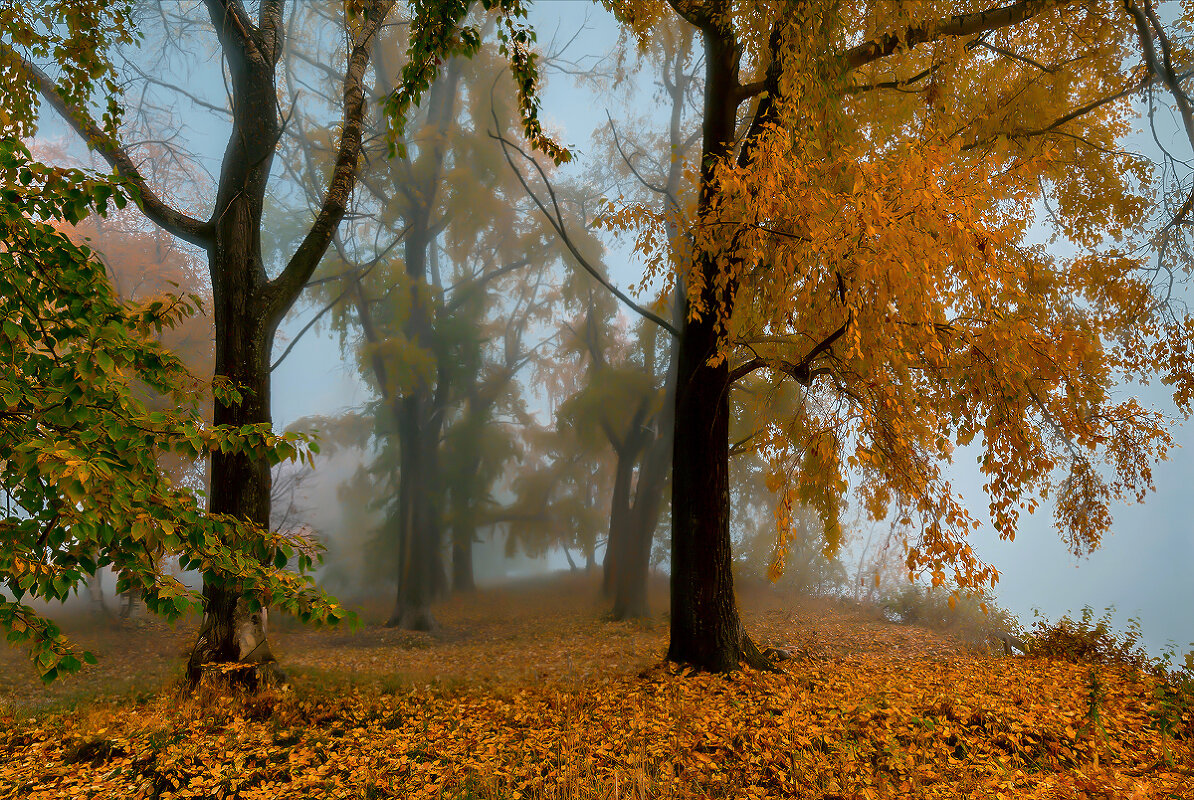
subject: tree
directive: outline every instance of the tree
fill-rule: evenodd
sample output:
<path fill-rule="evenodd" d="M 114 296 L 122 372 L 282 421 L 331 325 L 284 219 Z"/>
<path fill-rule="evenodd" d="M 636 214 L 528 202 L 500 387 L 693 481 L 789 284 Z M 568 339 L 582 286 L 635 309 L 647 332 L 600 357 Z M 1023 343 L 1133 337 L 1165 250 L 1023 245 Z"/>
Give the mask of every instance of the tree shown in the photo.
<path fill-rule="evenodd" d="M 163 452 L 193 460 L 208 452 L 237 452 L 272 462 L 302 455 L 300 437 L 275 437 L 265 425 L 206 427 L 200 414 L 204 383 L 192 377 L 179 359 L 155 341 L 194 310 L 195 296 L 162 294 L 136 304 L 120 300 L 108 282 L 103 264 L 92 251 L 74 243 L 48 221 L 77 224 L 94 210 L 105 214 L 110 202 L 123 207 L 126 197 L 110 178 L 40 165 L 17 141 L 0 142 L 0 220 L 4 230 L 0 253 L 0 302 L 4 307 L 0 338 L 0 398 L 0 483 L 8 502 L 0 526 L 0 580 L 15 600 L 0 600 L 0 620 L 10 642 L 26 642 L 44 681 L 80 668 L 80 657 L 54 624 L 21 601 L 26 597 L 63 601 L 102 568 L 111 566 L 119 575 L 118 591 L 137 591 L 150 609 L 171 619 L 202 606 L 202 600 L 161 569 L 161 552 L 179 553 L 181 567 L 202 570 L 207 586 L 247 586 L 255 596 L 308 618 L 336 620 L 345 613 L 304 578 L 282 569 L 295 553 L 295 542 L 233 517 L 205 513 L 193 490 L 170 480 L 158 463 Z M 174 400 L 171 411 L 149 411 L 139 386 Z M 231 402 L 234 388 L 215 386 L 217 396 Z M 300 568 L 310 567 L 310 558 L 299 557 Z"/>
<path fill-rule="evenodd" d="M 329 178 L 323 204 L 308 233 L 281 273 L 271 279 L 266 273 L 260 244 L 263 201 L 281 128 L 276 70 L 286 36 L 282 3 L 262 2 L 255 21 L 240 2 L 211 0 L 205 4 L 230 77 L 232 126 L 210 217 L 204 222 L 177 209 L 148 187 L 128 149 L 119 143 L 114 131 L 104 131 L 90 118 L 87 108 L 66 95 L 46 72 L 17 49 L 20 41 L 10 29 L 2 46 L 7 60 L 138 192 L 139 208 L 158 226 L 207 252 L 216 324 L 216 374 L 236 387 L 240 402 L 216 401 L 214 419 L 217 425 L 243 426 L 270 422 L 269 359 L 276 327 L 311 275 L 343 214 L 354 184 L 364 109 L 362 77 L 370 56 L 372 40 L 394 2 L 363 3 L 360 21 L 346 28 L 351 43 L 344 82 L 344 117 L 337 162 Z M 267 641 L 265 614 L 236 586 L 204 585 L 205 617 L 187 669 L 191 682 L 197 681 L 206 664 L 252 660 L 257 681 L 274 682 L 280 677 Z M 212 453 L 209 510 L 269 527 L 270 470 L 268 462 L 239 452 Z"/>
<path fill-rule="evenodd" d="M 255 20 L 240 0 L 205 0 L 204 5 L 228 75 L 231 127 L 208 220 L 186 214 L 155 191 L 143 177 L 130 150 L 120 142 L 118 88 L 108 52 L 136 38 L 131 4 L 117 1 L 84 7 L 63 0 L 0 15 L 0 56 L 10 77 L 3 90 L 17 132 L 32 132 L 39 94 L 135 189 L 139 207 L 153 223 L 206 252 L 212 285 L 216 335 L 215 372 L 237 390 L 216 398 L 214 420 L 219 427 L 270 424 L 270 356 L 276 328 L 313 273 L 343 215 L 355 185 L 366 102 L 364 83 L 376 36 L 396 5 L 395 0 L 352 0 L 337 21 L 345 42 L 342 116 L 333 166 L 326 175 L 322 200 L 306 234 L 278 274 L 270 278 L 260 244 L 264 199 L 283 124 L 277 69 L 287 34 L 285 6 L 281 0 L 261 0 Z M 197 681 L 208 663 L 251 662 L 254 668 L 240 671 L 248 681 L 271 683 L 280 677 L 266 635 L 266 614 L 257 610 L 258 601 L 233 585 L 204 585 L 205 616 L 188 665 L 189 680 Z M 480 41 L 480 31 L 460 24 L 464 12 L 447 3 L 416 21 L 403 79 L 386 105 L 399 134 L 408 110 L 416 103 L 447 56 L 474 52 Z M 212 453 L 209 510 L 268 528 L 270 508 L 270 464 L 239 451 Z M 519 79 L 520 107 L 527 131 L 537 131 L 534 60 L 515 18 L 526 13 L 516 0 L 488 0 L 483 4 L 503 20 L 511 65 Z M 108 110 L 99 124 L 92 118 L 87 101 L 97 86 L 97 75 Z M 61 78 L 56 82 L 38 63 L 56 59 Z"/>
<path fill-rule="evenodd" d="M 521 272 L 549 257 L 536 227 L 528 226 L 506 190 L 511 181 L 495 144 L 481 132 L 500 105 L 514 105 L 516 88 L 502 80 L 502 56 L 495 47 L 485 47 L 468 58 L 448 58 L 411 119 L 411 133 L 401 139 L 401 156 L 386 158 L 385 119 L 371 119 L 374 145 L 365 148 L 366 167 L 354 223 L 334 239 L 335 248 L 315 281 L 345 346 L 356 352 L 365 378 L 378 397 L 376 434 L 389 468 L 379 472 L 378 492 L 390 498 L 378 559 L 393 564 L 398 590 L 389 624 L 412 629 L 432 628 L 431 602 L 446 591 L 443 542 L 451 527 L 454 587 L 472 589 L 471 545 L 494 479 L 514 452 L 510 433 L 490 424 L 502 408 L 517 415 L 519 402 L 510 396 L 518 371 L 528 362 L 525 332 L 543 312 L 543 280 L 521 280 Z M 320 144 L 327 135 L 297 118 L 296 150 L 308 176 L 319 174 Z M 400 77 L 392 62 L 379 56 L 374 62 L 372 90 L 381 98 L 392 94 Z M 379 52 L 404 49 L 403 31 L 378 42 Z M 292 60 L 313 61 L 310 54 Z"/>
<path fill-rule="evenodd" d="M 1109 525 L 1112 500 L 1143 497 L 1170 441 L 1161 416 L 1113 394 L 1114 383 L 1151 371 L 1162 330 L 1143 258 L 1130 246 L 1147 221 L 1148 165 L 1117 148 L 1116 141 L 1130 130 L 1130 97 L 1149 82 L 1147 70 L 1125 66 L 1133 51 L 1131 18 L 1116 3 L 1023 2 L 988 8 L 959 3 L 841 5 L 795 2 L 749 4 L 673 0 L 669 7 L 700 30 L 705 51 L 704 128 L 690 247 L 667 249 L 667 219 L 643 206 L 614 207 L 609 222 L 639 229 L 655 275 L 675 271 L 685 285 L 685 320 L 680 340 L 673 464 L 671 660 L 715 671 L 767 664 L 742 628 L 733 593 L 728 512 L 729 393 L 732 383 L 760 370 L 792 380 L 802 388 L 796 416 L 764 426 L 755 439 L 772 464 L 772 485 L 781 489 L 780 553 L 795 509 L 802 504 L 819 512 L 831 551 L 838 538 L 840 509 L 852 475 L 860 504 L 876 519 L 893 512 L 908 536 L 907 568 L 973 587 L 997 578 L 994 568 L 979 561 L 964 539 L 976 524 L 940 470 L 958 445 L 980 444 L 993 523 L 1002 537 L 1013 538 L 1020 512 L 1055 496 L 1058 529 L 1075 550 L 1096 546 Z M 1079 254 L 1068 258 L 1028 244 L 1042 188 L 1056 233 L 1074 242 Z M 622 3 L 614 11 L 644 41 L 666 8 L 657 3 Z M 1191 364 L 1182 358 L 1161 366 L 1171 380 L 1185 380 Z"/>

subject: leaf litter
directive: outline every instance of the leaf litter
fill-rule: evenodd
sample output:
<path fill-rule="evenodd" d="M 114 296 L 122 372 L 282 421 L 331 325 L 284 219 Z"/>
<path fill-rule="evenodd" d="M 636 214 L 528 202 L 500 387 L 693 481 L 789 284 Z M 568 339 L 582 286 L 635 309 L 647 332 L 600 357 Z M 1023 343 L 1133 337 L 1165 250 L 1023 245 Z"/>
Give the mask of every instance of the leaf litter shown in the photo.
<path fill-rule="evenodd" d="M 938 633 L 886 623 L 865 608 L 825 601 L 799 600 L 757 586 L 740 591 L 747 627 L 760 643 L 782 647 L 794 655 L 774 674 L 746 670 L 729 676 L 702 675 L 662 663 L 667 634 L 666 619 L 617 624 L 603 619 L 594 583 L 566 578 L 454 599 L 436 610 L 441 627 L 434 633 L 410 633 L 367 625 L 359 630 L 279 630 L 273 638 L 292 679 L 289 690 L 246 697 L 209 690 L 186 696 L 167 685 L 133 698 L 76 701 L 72 710 L 38 705 L 40 684 L 15 685 L 13 651 L 3 654 L 5 703 L 0 708 L 0 798 L 243 798 L 779 798 L 1194 798 L 1194 756 L 1189 737 L 1164 736 L 1158 723 L 1157 678 L 1126 667 L 1089 665 L 977 653 Z M 139 631 L 141 659 L 155 664 L 189 637 L 189 630 L 151 625 Z M 114 676 L 101 665 L 72 680 L 76 684 Z M 134 668 L 136 648 L 125 644 L 120 669 Z"/>

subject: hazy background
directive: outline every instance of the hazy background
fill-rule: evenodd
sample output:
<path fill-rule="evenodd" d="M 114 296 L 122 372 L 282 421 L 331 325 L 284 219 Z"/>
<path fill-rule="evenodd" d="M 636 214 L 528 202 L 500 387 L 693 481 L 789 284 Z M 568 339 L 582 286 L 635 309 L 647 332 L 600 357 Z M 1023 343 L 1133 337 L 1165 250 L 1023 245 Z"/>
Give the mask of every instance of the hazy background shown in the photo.
<path fill-rule="evenodd" d="M 971 538 L 979 555 L 993 563 L 1003 574 L 996 591 L 1001 604 L 1030 624 L 1034 608 L 1051 618 L 1092 605 L 1097 611 L 1115 606 L 1115 619 L 1122 628 L 1129 617 L 1140 616 L 1144 641 L 1155 654 L 1171 643 L 1184 650 L 1194 638 L 1194 580 L 1194 538 L 1191 534 L 1191 482 L 1194 466 L 1189 425 L 1174 429 L 1179 448 L 1155 472 L 1157 491 L 1143 504 L 1118 509 L 1113 532 L 1089 558 L 1074 559 L 1052 529 L 1051 508 L 1043 508 L 1034 516 L 1024 518 L 1015 542 L 999 541 L 988 525 Z M 653 107 L 653 86 L 648 72 L 613 95 L 596 86 L 587 74 L 609 68 L 608 54 L 618 40 L 613 18 L 585 0 L 538 0 L 531 18 L 545 48 L 558 50 L 563 42 L 571 41 L 564 53 L 573 74 L 550 69 L 543 104 L 546 126 L 573 148 L 576 159 L 560 176 L 578 175 L 595 166 L 594 131 L 607 125 L 606 110 L 617 120 Z M 343 357 L 338 339 L 321 326 L 307 332 L 273 375 L 274 424 L 281 429 L 312 415 L 332 416 L 363 406 L 371 392 L 360 380 L 355 360 Z M 310 525 L 334 538 L 346 523 L 337 499 L 337 485 L 355 469 L 354 455 L 343 454 L 323 460 L 315 478 L 304 483 L 301 494 Z M 227 135 L 219 119 L 200 110 L 188 119 L 187 144 L 214 173 Z M 501 565 L 501 546 L 491 545 L 476 549 L 478 582 L 537 570 L 567 568 L 563 555 L 557 551 L 546 559 Z M 985 519 L 986 500 L 973 454 L 960 449 L 949 478 L 961 490 L 974 516 Z M 608 239 L 605 260 L 616 283 L 625 288 L 639 279 L 642 268 L 624 244 Z M 188 85 L 198 93 L 223 94 L 218 64 L 209 58 L 204 67 L 190 76 Z M 284 324 L 276 349 L 285 348 L 314 312 L 309 304 L 300 306 Z M 1122 393 L 1140 396 L 1146 404 L 1171 409 L 1164 386 L 1122 386 Z M 78 152 L 77 140 L 50 114 L 41 134 L 67 142 Z M 886 529 L 883 522 L 857 531 L 856 542 Z M 1155 145 L 1143 135 L 1129 144 L 1146 152 Z M 1172 136 L 1176 153 L 1188 150 L 1180 137 Z M 185 114 L 190 107 L 184 99 L 178 108 Z M 849 565 L 854 554 L 848 551 L 842 558 Z"/>

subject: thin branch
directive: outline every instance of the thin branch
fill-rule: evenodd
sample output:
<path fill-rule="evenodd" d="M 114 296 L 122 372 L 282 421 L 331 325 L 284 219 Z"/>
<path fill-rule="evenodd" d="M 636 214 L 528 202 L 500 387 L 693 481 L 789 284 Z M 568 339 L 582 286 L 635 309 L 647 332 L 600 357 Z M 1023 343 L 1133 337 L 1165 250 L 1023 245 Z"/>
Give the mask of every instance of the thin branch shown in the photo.
<path fill-rule="evenodd" d="M 1120 151 L 1110 150 L 1095 144 L 1077 135 L 1057 130 L 1062 126 L 1091 112 L 1107 104 L 1123 98 L 1148 86 L 1153 79 L 1147 73 L 1145 76 L 1113 94 L 1098 98 L 1060 117 L 1049 124 L 1040 128 L 1028 131 L 1013 131 L 1005 132 L 1001 134 L 1016 139 L 1036 137 L 1049 133 L 1057 133 L 1070 136 L 1092 147 L 1108 154 L 1124 154 Z M 962 151 L 969 151 L 990 144 L 992 137 L 963 146 Z"/>
<path fill-rule="evenodd" d="M 810 369 L 812 362 L 819 356 L 829 350 L 833 343 L 845 333 L 854 319 L 851 312 L 846 321 L 834 332 L 816 346 L 797 363 L 777 358 L 756 357 L 729 371 L 729 382 L 733 383 L 759 369 L 767 368 L 787 374 L 804 387 L 808 387 L 817 376 L 832 372 L 828 368 Z"/>
<path fill-rule="evenodd" d="M 554 190 L 538 162 L 515 144 L 500 135 L 490 132 L 488 136 L 501 144 L 504 156 L 525 191 L 539 209 L 578 263 L 604 287 L 630 309 L 661 327 L 675 337 L 679 337 L 679 331 L 669 322 L 645 308 L 641 307 L 602 275 L 579 251 L 567 232 Z M 546 185 L 554 212 L 549 211 L 545 205 L 530 187 L 522 173 L 515 164 L 509 150 L 514 150 L 533 165 Z M 495 125 L 499 124 L 494 112 Z"/>
<path fill-rule="evenodd" d="M 228 117 L 232 116 L 230 109 L 210 102 L 180 86 L 163 80 L 147 73 L 135 64 L 129 64 L 131 70 L 148 83 L 162 87 L 178 93 L 190 100 L 193 104 Z"/>
<path fill-rule="evenodd" d="M 307 283 L 308 287 L 316 284 L 338 279 L 343 279 L 351 276 L 355 284 L 368 275 L 397 244 L 404 239 L 405 230 L 368 263 L 364 265 L 357 265 L 350 269 L 320 281 Z M 352 286 L 341 291 L 335 298 L 324 306 L 295 336 L 283 352 L 270 366 L 270 371 L 274 371 L 294 348 L 305 333 L 313 327 L 320 318 L 338 304 L 345 296 Z"/>
<path fill-rule="evenodd" d="M 360 35 L 350 51 L 344 79 L 344 118 L 336 160 L 322 206 L 312 226 L 284 269 L 268 286 L 267 311 L 272 318 L 278 318 L 294 300 L 310 278 L 344 215 L 355 184 L 358 158 L 361 148 L 365 106 L 363 86 L 364 73 L 370 59 L 373 39 L 394 5 L 396 0 L 376 0 L 368 8 Z"/>

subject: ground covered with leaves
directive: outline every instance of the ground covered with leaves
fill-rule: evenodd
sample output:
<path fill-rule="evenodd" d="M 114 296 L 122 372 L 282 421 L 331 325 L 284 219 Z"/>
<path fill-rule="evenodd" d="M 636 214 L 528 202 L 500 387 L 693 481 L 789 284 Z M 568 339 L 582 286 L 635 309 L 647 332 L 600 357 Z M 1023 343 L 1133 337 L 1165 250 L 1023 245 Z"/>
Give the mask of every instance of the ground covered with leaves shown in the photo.
<path fill-rule="evenodd" d="M 861 798 L 903 797 L 1194 798 L 1194 754 L 1185 724 L 1154 678 L 1131 668 L 976 653 L 939 634 L 885 622 L 864 608 L 795 599 L 764 590 L 742 592 L 748 626 L 762 643 L 788 647 L 795 656 L 776 674 L 745 671 L 729 677 L 693 675 L 660 664 L 667 640 L 664 619 L 638 624 L 603 621 L 593 582 L 565 579 L 457 599 L 438 610 L 441 629 L 429 635 L 392 631 L 369 624 L 383 609 L 365 610 L 359 631 L 278 630 L 275 647 L 292 675 L 290 689 L 265 696 L 180 695 L 171 685 L 190 630 L 151 624 L 116 638 L 110 633 L 79 634 L 101 655 L 100 666 L 49 689 L 41 688 L 16 651 L 0 653 L 0 796 L 28 798 L 562 798 L 735 797 Z"/>

